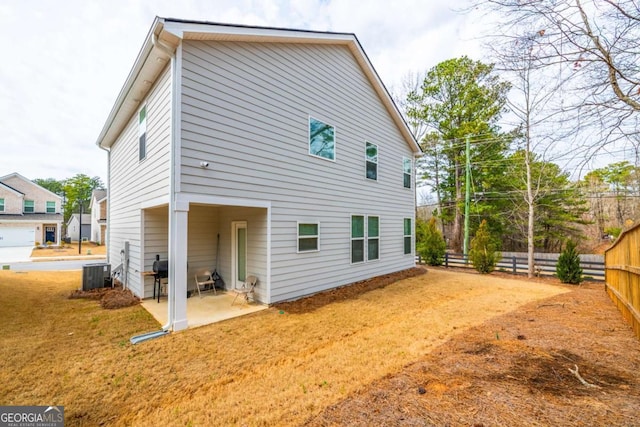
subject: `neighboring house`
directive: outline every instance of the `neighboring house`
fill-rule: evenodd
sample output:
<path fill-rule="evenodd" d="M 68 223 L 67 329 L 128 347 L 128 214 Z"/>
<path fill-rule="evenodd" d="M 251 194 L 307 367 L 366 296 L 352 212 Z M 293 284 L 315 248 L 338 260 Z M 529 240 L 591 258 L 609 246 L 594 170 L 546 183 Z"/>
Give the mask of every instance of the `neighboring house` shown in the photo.
<path fill-rule="evenodd" d="M 192 287 L 195 269 L 216 267 L 230 288 L 252 273 L 259 278 L 255 298 L 266 304 L 292 299 L 414 266 L 414 219 L 415 205 L 413 161 L 422 152 L 354 34 L 346 34 L 239 26 L 156 18 L 138 57 L 96 143 L 109 152 L 108 258 L 114 265 L 127 258 L 127 285 L 139 297 L 151 297 L 153 280 L 142 273 L 151 270 L 156 254 L 169 261 L 169 328 L 176 330 L 187 328 L 186 289 Z M 128 257 L 121 256 L 128 242 Z"/>
<path fill-rule="evenodd" d="M 63 220 L 63 216 L 61 212 L 62 198 L 28 179 L 17 173 L 13 173 L 0 178 L 0 247 L 33 246 L 46 243 L 59 244 Z"/>
<path fill-rule="evenodd" d="M 99 244 L 103 244 L 106 242 L 107 212 L 107 191 L 100 189 L 98 190 L 93 190 L 91 198 L 90 207 L 91 212 L 90 239 L 92 241 Z"/>
<path fill-rule="evenodd" d="M 82 225 L 80 228 L 80 213 L 72 213 L 67 223 L 67 237 L 71 239 L 71 241 L 80 241 L 80 233 L 84 242 L 90 240 L 91 232 L 91 214 L 83 212 L 81 217 Z"/>

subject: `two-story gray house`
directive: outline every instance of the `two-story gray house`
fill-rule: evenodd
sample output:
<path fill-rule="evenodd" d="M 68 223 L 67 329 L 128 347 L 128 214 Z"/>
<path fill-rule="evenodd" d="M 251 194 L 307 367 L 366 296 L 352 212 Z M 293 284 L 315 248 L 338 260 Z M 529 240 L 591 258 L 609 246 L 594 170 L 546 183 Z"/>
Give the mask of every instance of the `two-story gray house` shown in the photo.
<path fill-rule="evenodd" d="M 348 34 L 241 26 L 156 18 L 96 143 L 109 154 L 108 257 L 113 265 L 120 264 L 128 241 L 127 280 L 132 291 L 140 297 L 151 297 L 154 281 L 142 273 L 150 271 L 156 254 L 169 261 L 169 324 L 165 327 L 177 330 L 187 328 L 186 290 L 193 286 L 193 272 L 201 267 L 217 268 L 229 288 L 251 274 L 258 276 L 257 299 L 266 304 L 297 298 L 364 279 L 414 267 L 413 238 L 415 202 L 413 163 L 420 149 L 354 34 Z"/>

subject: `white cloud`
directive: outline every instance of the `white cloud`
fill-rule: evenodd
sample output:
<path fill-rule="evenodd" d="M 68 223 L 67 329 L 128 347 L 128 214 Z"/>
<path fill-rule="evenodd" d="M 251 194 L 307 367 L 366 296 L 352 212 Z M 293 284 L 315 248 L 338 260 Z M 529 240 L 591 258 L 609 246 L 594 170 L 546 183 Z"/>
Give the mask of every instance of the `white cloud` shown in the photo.
<path fill-rule="evenodd" d="M 355 33 L 385 84 L 389 87 L 399 83 L 403 75 L 412 71 L 423 71 L 445 59 L 466 54 L 475 57 L 478 53 L 477 44 L 464 39 L 470 20 L 453 12 L 436 0 L 361 1 L 349 0 L 293 0 L 289 1 L 227 0 L 162 0 L 151 2 L 147 0 L 115 1 L 66 0 L 62 2 L 45 2 L 33 0 L 5 0 L 0 6 L 0 36 L 4 42 L 4 54 L 0 68 L 0 127 L 3 149 L 0 158 L 0 175 L 18 172 L 29 178 L 68 178 L 78 173 L 101 177 L 106 182 L 106 153 L 95 146 L 95 141 L 131 68 L 155 16 L 241 24 Z"/>

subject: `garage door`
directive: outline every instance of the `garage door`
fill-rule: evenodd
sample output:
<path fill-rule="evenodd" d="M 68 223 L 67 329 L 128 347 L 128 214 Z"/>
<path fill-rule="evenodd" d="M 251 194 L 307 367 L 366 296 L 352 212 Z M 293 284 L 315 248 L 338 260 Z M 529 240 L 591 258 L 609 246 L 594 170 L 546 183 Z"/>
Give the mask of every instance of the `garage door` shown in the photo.
<path fill-rule="evenodd" d="M 0 247 L 27 246 L 35 246 L 35 230 L 31 227 L 10 227 L 8 228 L 0 227 Z"/>

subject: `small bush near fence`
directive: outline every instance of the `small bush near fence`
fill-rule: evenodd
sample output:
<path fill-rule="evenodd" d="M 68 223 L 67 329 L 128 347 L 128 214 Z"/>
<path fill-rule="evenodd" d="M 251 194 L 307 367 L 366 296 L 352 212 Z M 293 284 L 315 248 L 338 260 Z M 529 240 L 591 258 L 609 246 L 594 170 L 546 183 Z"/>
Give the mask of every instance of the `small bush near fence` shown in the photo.
<path fill-rule="evenodd" d="M 480 225 L 474 237 L 471 242 L 469 254 L 469 258 L 477 271 L 481 273 L 489 273 L 494 270 L 498 261 L 502 256 L 496 252 L 496 246 L 493 242 L 485 220 L 483 220 Z"/>
<path fill-rule="evenodd" d="M 437 228 L 436 219 L 432 217 L 427 224 L 423 221 L 418 222 L 417 231 L 417 242 L 418 240 L 417 250 L 418 254 L 425 263 L 431 266 L 438 266 L 443 265 L 446 251 L 446 243 L 441 233 Z"/>
<path fill-rule="evenodd" d="M 558 262 L 556 266 L 556 272 L 558 277 L 562 283 L 575 284 L 580 284 L 583 280 L 583 271 L 580 265 L 580 259 L 577 251 L 575 242 L 571 241 L 571 240 L 567 242 L 565 249 L 562 252 L 558 259 Z"/>

